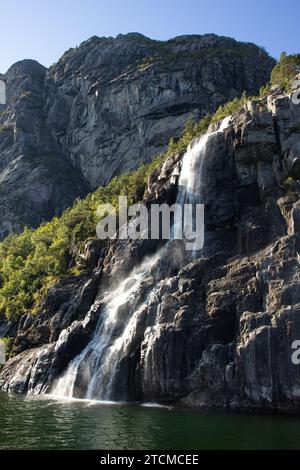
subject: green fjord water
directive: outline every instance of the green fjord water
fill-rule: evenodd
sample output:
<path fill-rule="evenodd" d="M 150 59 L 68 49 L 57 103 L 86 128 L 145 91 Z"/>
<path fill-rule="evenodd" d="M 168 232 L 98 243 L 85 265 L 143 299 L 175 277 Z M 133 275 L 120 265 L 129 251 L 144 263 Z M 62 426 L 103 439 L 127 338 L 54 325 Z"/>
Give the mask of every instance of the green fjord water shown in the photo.
<path fill-rule="evenodd" d="M 150 450 L 255 449 L 300 449 L 300 419 L 295 418 L 218 413 L 205 413 L 187 409 L 173 409 L 124 405 L 105 405 L 97 403 L 74 401 L 61 401 L 38 397 L 28 397 L 9 395 L 0 393 L 0 449 L 87 449 L 110 450 L 132 450 L 137 449 Z"/>

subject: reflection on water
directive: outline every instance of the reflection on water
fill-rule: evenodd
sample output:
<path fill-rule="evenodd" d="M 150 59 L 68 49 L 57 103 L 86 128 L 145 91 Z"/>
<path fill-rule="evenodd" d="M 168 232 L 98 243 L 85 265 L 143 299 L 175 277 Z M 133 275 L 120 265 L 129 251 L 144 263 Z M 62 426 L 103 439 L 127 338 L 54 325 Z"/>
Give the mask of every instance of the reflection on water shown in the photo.
<path fill-rule="evenodd" d="M 300 449 L 300 420 L 296 418 L 261 416 L 252 416 L 216 413 L 205 413 L 186 409 L 182 410 L 159 407 L 148 404 L 142 406 L 107 404 L 85 401 L 60 401 L 48 398 L 34 397 L 26 397 L 0 394 L 0 449 L 75 449 L 122 450 L 130 449 L 157 450 L 246 449 Z"/>

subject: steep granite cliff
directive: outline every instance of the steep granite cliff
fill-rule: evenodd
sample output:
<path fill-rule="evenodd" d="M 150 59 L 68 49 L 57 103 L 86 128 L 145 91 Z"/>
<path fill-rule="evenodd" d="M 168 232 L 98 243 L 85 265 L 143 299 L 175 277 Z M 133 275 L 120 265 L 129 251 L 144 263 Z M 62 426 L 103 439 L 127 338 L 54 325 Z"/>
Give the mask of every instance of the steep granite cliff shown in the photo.
<path fill-rule="evenodd" d="M 116 39 L 93 37 L 77 48 L 67 51 L 59 62 L 47 70 L 35 61 L 26 60 L 13 65 L 3 77 L 7 88 L 7 106 L 0 105 L 0 239 L 13 232 L 18 232 L 26 225 L 34 228 L 72 204 L 75 198 L 87 194 L 90 190 L 108 182 L 114 176 L 136 168 L 143 161 L 149 161 L 167 147 L 169 140 L 180 136 L 188 118 L 198 118 L 214 110 L 221 104 L 245 91 L 255 95 L 261 86 L 267 82 L 274 62 L 265 51 L 252 44 L 239 43 L 232 39 L 213 35 L 178 37 L 166 42 L 151 40 L 139 34 L 119 35 Z"/>
<path fill-rule="evenodd" d="M 62 394 L 66 396 L 153 401 L 238 409 L 248 408 L 299 411 L 300 367 L 292 362 L 293 342 L 300 339 L 300 282 L 299 271 L 300 233 L 299 187 L 300 171 L 300 106 L 278 88 L 272 90 L 268 97 L 249 102 L 229 120 L 224 131 L 220 130 L 219 124 L 212 126 L 201 155 L 201 196 L 205 206 L 205 245 L 202 254 L 190 259 L 180 241 L 165 243 L 146 240 L 112 242 L 105 251 L 100 241 L 90 241 L 85 250 L 86 270 L 81 276 L 65 278 L 48 292 L 39 316 L 24 315 L 16 327 L 13 352 L 16 356 L 7 363 L 0 375 L 0 387 L 7 391 Z M 179 190 L 175 176 L 180 173 L 185 156 L 176 153 L 150 176 L 144 199 L 149 206 L 154 202 L 175 202 Z M 201 142 L 201 136 L 193 142 L 191 148 Z"/>

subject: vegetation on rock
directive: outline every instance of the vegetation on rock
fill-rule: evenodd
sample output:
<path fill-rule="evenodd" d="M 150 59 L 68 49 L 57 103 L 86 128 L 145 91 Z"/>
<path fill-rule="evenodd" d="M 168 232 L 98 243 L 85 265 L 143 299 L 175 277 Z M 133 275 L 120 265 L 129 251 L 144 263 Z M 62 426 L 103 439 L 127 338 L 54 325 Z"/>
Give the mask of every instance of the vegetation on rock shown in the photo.
<path fill-rule="evenodd" d="M 9 318 L 15 317 L 34 310 L 38 307 L 40 300 L 58 278 L 72 272 L 70 266 L 72 249 L 76 246 L 79 251 L 88 239 L 95 238 L 95 230 L 97 222 L 96 210 L 100 203 L 109 203 L 117 206 L 119 195 L 128 195 L 130 204 L 135 202 L 143 196 L 148 176 L 158 164 L 159 165 L 167 155 L 161 155 L 150 164 L 142 165 L 137 171 L 114 178 L 107 187 L 101 187 L 84 199 L 77 199 L 72 208 L 66 210 L 61 217 L 56 217 L 51 221 L 44 224 L 35 230 L 27 228 L 19 235 L 12 235 L 6 238 L 0 245 L 0 309 Z"/>
<path fill-rule="evenodd" d="M 275 86 L 279 86 L 285 90 L 289 89 L 296 74 L 300 72 L 300 54 L 288 55 L 284 52 L 283 52 L 278 63 L 274 68 L 271 75 L 271 85 Z"/>

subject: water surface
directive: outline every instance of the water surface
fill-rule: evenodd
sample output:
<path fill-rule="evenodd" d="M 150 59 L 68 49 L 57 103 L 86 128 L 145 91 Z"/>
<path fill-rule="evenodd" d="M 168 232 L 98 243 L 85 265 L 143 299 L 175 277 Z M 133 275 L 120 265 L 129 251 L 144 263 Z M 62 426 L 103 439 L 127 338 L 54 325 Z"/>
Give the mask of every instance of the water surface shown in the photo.
<path fill-rule="evenodd" d="M 300 449 L 300 419 L 296 418 L 202 412 L 188 409 L 173 409 L 127 405 L 105 405 L 93 402 L 57 400 L 46 398 L 17 396 L 0 393 L 0 449 L 86 449 L 109 450 L 157 450 L 248 449 Z"/>

